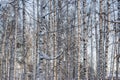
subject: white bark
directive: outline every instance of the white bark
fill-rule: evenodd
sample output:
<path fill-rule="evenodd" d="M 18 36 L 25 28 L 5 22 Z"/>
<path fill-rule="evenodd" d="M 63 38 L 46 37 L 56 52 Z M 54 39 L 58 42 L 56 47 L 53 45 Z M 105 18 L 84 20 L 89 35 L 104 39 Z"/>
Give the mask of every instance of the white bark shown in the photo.
<path fill-rule="evenodd" d="M 81 78 L 80 75 L 81 77 L 80 73 L 81 73 L 80 63 L 80 59 L 81 55 L 79 54 L 81 54 L 80 49 L 80 32 L 81 32 L 80 28 L 81 22 L 80 17 L 81 19 L 80 14 L 80 0 L 78 0 L 77 4 L 78 2 L 78 9 L 77 13 L 78 21 L 77 19 L 78 23 L 78 80 L 82 79 Z"/>

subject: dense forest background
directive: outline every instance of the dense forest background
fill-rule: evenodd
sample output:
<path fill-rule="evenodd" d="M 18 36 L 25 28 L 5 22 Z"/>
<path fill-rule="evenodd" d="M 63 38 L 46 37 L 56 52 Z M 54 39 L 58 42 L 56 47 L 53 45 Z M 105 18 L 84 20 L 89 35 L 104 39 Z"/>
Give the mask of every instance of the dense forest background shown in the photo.
<path fill-rule="evenodd" d="M 0 80 L 120 80 L 120 22 L 120 0 L 0 0 Z"/>

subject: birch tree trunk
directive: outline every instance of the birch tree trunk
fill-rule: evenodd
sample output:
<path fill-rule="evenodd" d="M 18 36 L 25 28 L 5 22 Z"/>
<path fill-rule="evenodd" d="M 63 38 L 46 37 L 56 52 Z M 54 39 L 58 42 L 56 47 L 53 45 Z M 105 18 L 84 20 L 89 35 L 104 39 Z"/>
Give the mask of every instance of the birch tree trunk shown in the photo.
<path fill-rule="evenodd" d="M 35 33 L 33 36 L 33 41 L 34 39 L 33 44 L 33 49 L 34 47 L 33 51 L 34 55 L 33 53 L 33 80 L 36 80 L 36 70 L 37 62 L 36 57 L 37 59 L 37 55 L 36 50 L 37 52 L 36 48 L 37 46 L 36 45 L 37 43 L 36 42 L 37 40 L 36 39 L 37 35 Z M 35 0 L 33 0 L 33 17 L 35 20 Z M 33 21 L 33 24 L 34 28 L 36 28 L 36 24 L 34 19 Z M 35 29 L 34 29 L 34 30 L 35 30 Z"/>
<path fill-rule="evenodd" d="M 78 80 L 82 79 L 81 78 L 80 76 L 81 76 L 80 72 L 81 74 L 81 70 L 80 66 L 81 64 L 80 63 L 80 58 L 81 60 L 80 56 L 81 58 L 80 47 L 80 42 L 81 34 L 80 36 L 81 31 L 80 28 L 81 22 L 80 18 L 81 20 L 80 13 L 80 0 L 78 0 L 77 4 L 78 2 L 78 9 L 77 13 L 78 21 L 77 19 L 78 23 L 77 21 L 78 25 Z"/>
<path fill-rule="evenodd" d="M 40 46 L 39 40 L 40 36 L 39 38 L 40 28 L 40 23 L 39 25 L 40 19 L 39 20 L 40 16 L 39 18 L 40 14 L 39 16 L 40 10 L 40 6 L 42 6 L 38 4 L 40 4 L 40 1 L 39 0 L 37 0 L 37 27 L 36 40 L 36 80 L 42 80 L 40 79 L 41 77 L 40 72 L 41 68 L 40 70 L 41 66 L 40 63 L 41 65 L 40 60 L 38 56 L 39 56 L 39 47 L 40 49 L 39 44 Z M 42 0 L 41 1 L 42 2 Z"/>
<path fill-rule="evenodd" d="M 62 5 L 62 1 L 61 0 L 57 0 L 56 4 L 58 4 L 55 6 L 59 8 L 57 9 L 59 9 L 57 14 L 56 15 L 57 25 L 56 23 L 57 31 L 59 31 L 55 33 L 57 34 L 56 37 L 57 42 L 56 40 L 57 44 L 56 47 L 57 45 L 56 51 L 57 49 L 57 54 L 58 56 L 60 51 L 61 51 L 63 44 L 63 42 L 61 41 L 63 41 L 61 37 L 63 33 L 62 31 L 61 33 L 62 29 L 62 13 L 61 15 L 62 11 L 62 8 L 61 10 Z M 60 66 L 58 66 L 57 69 L 57 75 L 58 73 L 57 80 L 59 80 L 61 77 L 60 73 L 61 74 L 60 70 Z M 60 64 L 60 60 L 58 59 L 59 62 L 57 63 Z"/>
<path fill-rule="evenodd" d="M 103 32 L 102 34 L 103 30 L 102 32 L 103 28 L 102 15 L 102 8 L 103 2 L 104 1 L 100 0 L 100 9 L 99 22 L 99 31 L 100 35 L 99 44 L 99 70 L 100 70 L 98 78 L 100 80 L 102 80 L 104 75 L 103 73 L 105 72 L 103 70 L 104 66 L 104 60 L 103 62 L 104 58 L 103 47 Z"/>
<path fill-rule="evenodd" d="M 63 66 L 64 70 L 64 73 L 60 76 L 64 76 L 64 78 L 62 78 L 67 80 L 68 78 L 68 60 L 67 62 L 68 55 L 67 48 L 68 48 L 67 44 L 67 40 L 66 39 L 67 39 L 69 38 L 65 38 L 65 48 L 66 48 L 64 55 L 63 53 L 64 60 L 63 58 L 64 68 Z M 68 26 L 68 0 L 65 0 L 66 8 L 65 6 L 66 13 L 65 18 L 66 16 L 66 26 L 62 28 L 67 28 Z M 65 29 L 65 35 L 66 37 L 68 33 L 68 29 Z M 61 66 L 62 68 L 62 65 Z M 62 72 L 62 71 L 61 70 L 61 72 Z"/>
<path fill-rule="evenodd" d="M 26 22 L 25 24 L 26 20 L 25 9 L 25 0 L 22 0 L 23 10 L 22 9 L 23 17 L 23 55 L 24 63 L 23 61 L 24 65 L 23 63 L 24 68 L 23 71 L 23 76 L 22 80 L 26 80 L 27 78 L 27 74 L 26 76 L 27 72 L 26 74 L 27 70 L 26 67 L 26 46 L 25 33 L 25 29 L 26 25 L 25 27 Z"/>
<path fill-rule="evenodd" d="M 84 68 L 83 72 L 84 71 L 83 75 L 83 79 L 86 80 L 88 80 L 88 68 L 87 64 L 88 66 L 87 61 L 87 31 L 86 18 L 86 11 L 85 13 L 86 9 L 86 0 L 84 0 L 83 3 L 83 8 L 84 6 L 83 11 L 83 70 Z"/>
<path fill-rule="evenodd" d="M 107 80 L 107 74 L 108 62 L 108 55 L 109 43 L 109 34 L 110 30 L 109 32 L 110 24 L 110 22 L 107 23 L 108 26 L 106 28 L 106 33 L 107 31 L 106 36 L 106 41 L 105 48 L 106 46 L 105 51 L 105 65 L 104 63 L 105 67 L 105 77 Z M 107 3 L 107 9 L 108 11 L 107 20 L 110 21 L 110 12 L 109 14 L 110 10 L 110 0 L 108 0 Z"/>
<path fill-rule="evenodd" d="M 10 76 L 9 74 L 10 79 L 8 80 L 14 80 L 14 61 L 15 49 L 15 27 L 11 28 L 13 29 L 13 32 L 11 40 L 11 44 L 10 49 L 11 47 L 10 56 L 10 74 L 9 72 Z M 13 24 L 13 26 L 14 26 L 14 25 Z"/>
<path fill-rule="evenodd" d="M 94 27 L 95 25 L 94 31 L 95 29 L 95 44 L 96 56 L 96 72 L 95 70 L 96 74 L 96 79 L 98 79 L 99 75 L 99 58 L 98 45 L 99 47 L 98 40 L 98 25 L 97 20 L 96 9 L 97 5 L 96 4 L 96 0 L 94 3 L 94 20 L 95 24 Z"/>
<path fill-rule="evenodd" d="M 15 77 L 17 77 L 16 72 L 17 74 L 16 69 L 16 65 L 17 67 L 16 62 L 17 64 L 16 59 L 16 50 L 17 38 L 17 34 L 18 22 L 18 2 L 19 4 L 18 0 L 16 0 L 16 4 L 14 8 L 15 12 L 15 42 L 13 43 L 15 43 L 14 47 L 15 45 L 14 56 L 14 80 L 18 79 Z"/>
<path fill-rule="evenodd" d="M 66 71 L 67 74 L 65 79 L 68 79 L 69 80 L 69 61 L 70 49 L 70 35 L 69 28 L 67 28 L 66 32 L 67 34 L 66 33 L 67 39 L 67 47 L 66 45 L 67 49 L 67 52 L 65 56 L 66 58 L 65 66 L 66 68 L 65 67 Z M 69 14 L 69 6 L 68 2 L 70 1 L 67 0 L 67 26 L 65 27 L 67 27 L 71 26 L 69 25 L 70 23 L 69 24 L 70 19 Z"/>
<path fill-rule="evenodd" d="M 53 37 L 54 37 L 53 42 L 54 46 L 53 47 L 54 53 L 53 51 L 55 57 L 57 54 L 57 36 L 56 32 L 54 32 Z M 57 29 L 57 27 L 56 22 L 57 24 L 56 19 L 56 1 L 55 0 L 53 1 L 54 5 L 53 3 L 54 7 L 54 22 L 53 23 L 54 27 L 54 31 L 58 30 Z M 57 80 L 57 60 L 55 59 L 53 63 L 54 67 L 54 80 Z"/>
<path fill-rule="evenodd" d="M 119 75 L 118 77 L 119 73 L 119 64 L 120 60 L 119 62 L 120 59 L 120 43 L 118 43 L 118 51 L 117 56 L 119 56 L 119 57 L 116 58 L 116 80 L 118 80 L 118 79 Z M 116 20 L 120 21 L 120 0 L 117 0 L 118 4 L 117 7 L 118 5 L 117 9 L 118 7 L 118 19 Z M 118 23 L 117 26 L 118 34 L 117 32 L 118 36 L 118 40 L 117 38 L 118 42 L 120 42 L 120 23 Z"/>
<path fill-rule="evenodd" d="M 53 22 L 53 17 L 52 17 L 52 14 L 49 14 L 49 30 L 51 31 L 51 30 L 53 30 L 53 26 L 52 26 L 53 25 L 52 22 Z M 49 33 L 49 35 L 50 35 L 49 38 L 50 38 L 50 41 L 49 41 L 49 51 L 50 52 L 49 55 L 53 55 L 51 54 L 52 51 L 51 50 L 52 49 L 52 44 L 53 42 L 52 41 L 54 39 L 51 37 L 50 36 L 52 36 L 52 34 Z M 49 7 L 49 13 L 52 12 L 52 0 L 49 1 L 49 5 L 50 7 Z M 51 76 L 51 72 L 49 71 L 49 73 L 48 73 L 49 75 L 48 75 L 48 80 L 53 80 L 53 78 L 50 77 Z M 52 69 L 52 63 L 53 61 L 50 62 L 48 67 L 49 67 L 48 69 L 50 70 L 50 69 Z M 50 67 L 49 67 L 50 66 Z"/>
<path fill-rule="evenodd" d="M 7 26 L 6 26 L 4 22 L 3 25 L 5 27 L 3 36 L 2 47 L 2 76 L 1 80 L 6 80 L 6 58 L 5 47 L 6 35 Z M 4 16 L 5 16 L 5 15 L 4 14 Z"/>
<path fill-rule="evenodd" d="M 93 41 L 93 34 L 94 36 L 93 29 L 94 24 L 95 25 L 93 20 L 91 18 L 90 20 L 90 24 L 91 30 L 90 28 L 91 32 L 91 36 L 90 34 L 91 40 L 91 52 L 90 56 L 91 54 L 90 66 L 92 69 L 90 69 L 90 73 L 87 73 L 91 75 L 89 75 L 90 77 L 89 76 L 90 80 L 94 80 L 94 75 L 95 75 L 93 70 L 94 70 L 94 62 L 93 64 L 94 60 L 94 53 L 93 55 L 94 50 L 93 52 L 94 47 L 92 46 L 94 46 Z M 93 16 L 95 17 L 94 13 L 92 12 L 91 9 L 90 7 L 90 13 L 92 14 L 93 13 Z M 92 8 L 94 4 L 93 3 L 93 2 L 91 2 L 92 6 L 91 6 Z M 94 10 L 94 9 L 93 8 L 93 10 Z M 90 15 L 90 17 L 91 17 L 91 16 Z M 94 18 L 93 18 L 93 19 L 94 19 Z"/>

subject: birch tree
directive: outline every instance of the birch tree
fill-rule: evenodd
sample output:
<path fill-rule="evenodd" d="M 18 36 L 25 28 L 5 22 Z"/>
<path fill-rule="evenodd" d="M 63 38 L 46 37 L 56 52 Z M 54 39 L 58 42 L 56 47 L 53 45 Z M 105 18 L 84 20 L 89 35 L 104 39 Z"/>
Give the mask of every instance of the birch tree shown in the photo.
<path fill-rule="evenodd" d="M 110 22 L 107 23 L 108 26 L 106 28 L 107 31 L 105 32 L 107 32 L 106 37 L 106 42 L 105 55 L 105 65 L 104 63 L 105 67 L 105 78 L 107 78 L 107 67 L 108 69 L 107 65 L 108 61 L 107 63 L 108 59 L 108 53 L 109 45 L 108 47 L 109 43 L 109 36 L 110 28 L 109 30 L 110 26 Z M 108 0 L 107 3 L 107 7 L 108 11 L 107 16 L 107 20 L 111 21 L 110 20 L 110 12 L 109 14 L 110 10 L 110 0 Z"/>
<path fill-rule="evenodd" d="M 25 0 L 22 0 L 23 10 L 22 9 L 23 17 L 23 53 L 24 57 L 23 55 L 24 60 L 23 64 L 24 62 L 24 66 L 23 75 L 23 80 L 26 80 L 27 79 L 26 74 L 27 74 L 26 71 L 27 73 L 26 68 L 26 46 L 25 33 L 25 26 L 26 28 L 25 24 L 26 25 L 25 21 L 26 21 L 25 8 Z"/>
<path fill-rule="evenodd" d="M 80 79 L 87 80 L 96 80 L 115 79 L 119 79 L 119 34 L 120 36 L 119 29 L 119 0 L 20 0 L 0 0 L 0 49 L 1 53 L 0 62 L 0 79 L 3 80 L 61 80 L 82 80 Z"/>
<path fill-rule="evenodd" d="M 6 35 L 7 25 L 6 27 L 5 23 L 3 23 L 4 28 L 4 32 L 2 44 L 2 78 L 0 79 L 5 80 L 6 78 L 6 62 L 5 57 L 6 59 L 5 47 Z M 5 16 L 6 14 L 4 12 L 4 16 L 3 20 L 5 21 Z"/>
<path fill-rule="evenodd" d="M 100 9 L 99 22 L 100 20 L 99 27 L 100 38 L 99 41 L 99 63 L 100 75 L 99 74 L 98 79 L 103 79 L 103 74 L 104 76 L 103 71 L 103 67 L 104 65 L 103 62 L 104 64 L 103 60 L 104 58 L 103 49 L 102 45 L 103 47 L 103 32 L 102 34 L 103 30 L 103 26 L 102 15 L 102 10 L 103 2 L 104 1 L 100 0 Z"/>
<path fill-rule="evenodd" d="M 80 76 L 81 71 L 80 66 L 80 55 L 81 57 L 80 52 L 80 26 L 81 24 L 80 17 L 81 19 L 80 14 L 80 0 L 78 0 L 77 4 L 78 2 L 78 8 L 76 9 L 78 9 L 77 13 L 78 21 L 77 19 L 78 23 L 78 80 L 82 79 L 80 78 L 81 74 Z"/>
<path fill-rule="evenodd" d="M 17 42 L 17 35 L 18 23 L 18 6 L 19 8 L 18 3 L 19 3 L 18 0 L 16 0 L 16 4 L 14 8 L 15 10 L 15 43 L 14 41 L 15 45 L 15 49 L 14 54 L 15 52 L 14 60 L 14 80 L 16 79 L 16 67 L 15 66 L 17 66 L 16 63 L 16 54 Z"/>
<path fill-rule="evenodd" d="M 116 58 L 116 79 L 118 80 L 119 68 L 119 60 L 120 56 Z M 118 9 L 118 19 L 116 20 L 120 21 L 120 1 L 119 0 L 117 1 L 118 3 L 117 7 Z M 120 48 L 120 43 L 118 43 L 118 47 L 118 51 L 117 56 L 120 55 L 119 53 L 120 51 L 119 46 Z M 120 32 L 118 32 L 118 37 L 119 35 L 118 39 L 118 42 L 120 41 Z M 116 29 L 120 30 L 120 23 L 117 24 L 118 28 Z"/>
<path fill-rule="evenodd" d="M 57 35 L 55 31 L 53 34 L 53 44 L 54 44 L 53 48 L 54 52 L 53 51 L 54 55 L 55 57 L 57 53 L 57 45 L 56 47 L 57 44 L 56 39 Z M 54 19 L 52 20 L 54 20 L 53 24 L 54 28 L 52 29 L 57 30 L 56 23 L 57 23 L 56 20 L 56 1 L 52 2 L 55 4 L 53 4 L 54 8 Z M 54 80 L 57 80 L 57 61 L 55 59 L 53 63 L 54 67 Z"/>
<path fill-rule="evenodd" d="M 86 18 L 85 19 L 86 15 L 85 11 L 86 9 L 86 0 L 84 0 L 83 3 L 83 8 L 84 6 L 83 11 L 83 33 L 84 31 L 83 36 L 84 36 L 83 39 L 83 65 L 84 69 L 83 67 L 84 71 L 84 79 L 88 79 L 88 72 L 87 67 L 88 69 L 87 62 L 87 31 Z"/>

